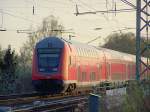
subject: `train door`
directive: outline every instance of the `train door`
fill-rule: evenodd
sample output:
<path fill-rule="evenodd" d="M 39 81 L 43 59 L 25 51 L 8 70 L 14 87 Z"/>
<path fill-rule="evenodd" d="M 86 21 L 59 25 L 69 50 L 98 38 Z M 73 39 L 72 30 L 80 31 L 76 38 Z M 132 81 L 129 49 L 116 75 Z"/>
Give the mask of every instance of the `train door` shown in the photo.
<path fill-rule="evenodd" d="M 109 80 L 111 79 L 110 72 L 111 71 L 110 68 L 111 70 L 110 66 L 111 68 L 110 63 L 107 63 L 106 66 L 106 80 L 110 81 Z"/>
<path fill-rule="evenodd" d="M 76 73 L 77 75 L 76 71 L 77 73 L 76 66 L 76 57 L 74 56 L 69 56 L 68 70 L 69 71 L 68 74 L 68 79 L 71 80 L 76 80 Z"/>
<path fill-rule="evenodd" d="M 128 79 L 131 80 L 133 79 L 133 68 L 131 63 L 129 64 L 128 65 Z"/>
<path fill-rule="evenodd" d="M 77 81 L 80 82 L 86 82 L 87 80 L 87 74 L 86 67 L 83 66 L 81 67 L 82 66 L 78 67 L 77 76 Z"/>
<path fill-rule="evenodd" d="M 97 68 L 96 66 L 96 68 L 93 66 L 91 66 L 90 73 L 90 82 L 96 81 L 97 77 L 96 78 L 97 74 L 97 70 L 96 72 Z"/>
<path fill-rule="evenodd" d="M 123 63 L 122 66 L 122 80 L 126 80 L 126 63 L 121 62 Z"/>
<path fill-rule="evenodd" d="M 106 63 L 105 62 L 101 64 L 101 69 L 100 74 L 101 72 L 100 77 L 101 82 L 102 81 L 105 81 L 106 79 L 106 70 L 107 72 L 106 67 Z"/>
<path fill-rule="evenodd" d="M 128 63 L 126 63 L 126 69 L 125 76 L 125 80 L 128 80 Z"/>
<path fill-rule="evenodd" d="M 80 81 L 81 77 L 80 79 L 81 75 L 81 71 L 80 66 L 78 66 L 77 71 L 77 81 L 80 82 Z"/>
<path fill-rule="evenodd" d="M 100 64 L 102 63 L 98 64 L 98 73 L 97 80 L 100 81 L 101 81 L 102 77 L 102 64 Z"/>

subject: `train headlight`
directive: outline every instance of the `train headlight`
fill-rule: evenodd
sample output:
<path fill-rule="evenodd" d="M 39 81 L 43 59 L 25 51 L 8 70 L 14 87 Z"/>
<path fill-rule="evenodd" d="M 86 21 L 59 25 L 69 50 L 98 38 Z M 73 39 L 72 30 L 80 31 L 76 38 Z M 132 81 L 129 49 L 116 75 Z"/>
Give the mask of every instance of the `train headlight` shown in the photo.
<path fill-rule="evenodd" d="M 55 71 L 59 70 L 56 68 L 51 69 L 54 71 Z"/>
<path fill-rule="evenodd" d="M 40 72 L 44 72 L 46 70 L 44 68 L 40 68 L 39 70 Z"/>

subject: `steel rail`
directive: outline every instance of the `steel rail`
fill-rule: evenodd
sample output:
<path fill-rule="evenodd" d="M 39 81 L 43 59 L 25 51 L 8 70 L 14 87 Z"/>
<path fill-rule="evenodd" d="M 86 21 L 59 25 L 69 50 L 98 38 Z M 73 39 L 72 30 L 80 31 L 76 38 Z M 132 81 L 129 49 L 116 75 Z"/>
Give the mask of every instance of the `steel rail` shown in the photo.
<path fill-rule="evenodd" d="M 61 94 L 51 95 L 47 94 L 35 93 L 31 94 L 33 93 L 29 94 L 22 94 L 18 95 L 20 94 L 10 95 L 6 95 L 2 96 L 1 94 L 0 99 L 0 106 L 6 106 L 17 105 L 21 104 L 32 103 L 33 101 L 44 100 L 50 100 L 63 98 L 71 96 L 72 95 L 65 95 L 65 96 Z"/>
<path fill-rule="evenodd" d="M 81 104 L 81 101 L 87 101 L 88 97 L 87 99 L 87 96 L 75 96 L 77 97 L 72 97 L 66 98 L 55 100 L 51 101 L 53 100 L 42 101 L 38 103 L 40 104 L 34 105 L 34 103 L 26 105 L 24 105 L 21 107 L 16 107 L 12 109 L 14 112 L 26 112 L 31 111 L 29 112 L 35 111 L 39 111 L 37 112 L 41 111 L 50 110 L 48 111 L 53 110 L 63 109 L 62 108 L 71 105 L 69 106 L 73 105 L 71 106 L 78 104 L 80 102 Z"/>

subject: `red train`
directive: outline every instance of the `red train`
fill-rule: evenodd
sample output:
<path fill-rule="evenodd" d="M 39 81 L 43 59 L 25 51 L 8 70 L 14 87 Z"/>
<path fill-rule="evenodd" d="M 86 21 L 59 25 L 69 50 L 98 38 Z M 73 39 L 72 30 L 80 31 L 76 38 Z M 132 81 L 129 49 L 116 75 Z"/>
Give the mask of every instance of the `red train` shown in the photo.
<path fill-rule="evenodd" d="M 116 51 L 103 48 L 96 48 L 96 47 L 85 44 L 78 43 L 64 40 L 65 39 L 54 37 L 50 37 L 44 39 L 37 43 L 35 48 L 34 51 L 33 59 L 32 76 L 33 84 L 35 88 L 37 91 L 46 92 L 58 93 L 60 92 L 67 91 L 69 92 L 74 90 L 78 88 L 83 88 L 90 87 L 98 85 L 102 82 L 106 81 L 115 83 L 122 82 L 126 82 L 124 81 L 135 79 L 135 56 L 129 54 L 123 53 Z M 145 60 L 144 57 L 143 60 Z M 144 69 L 144 67 L 141 68 Z"/>

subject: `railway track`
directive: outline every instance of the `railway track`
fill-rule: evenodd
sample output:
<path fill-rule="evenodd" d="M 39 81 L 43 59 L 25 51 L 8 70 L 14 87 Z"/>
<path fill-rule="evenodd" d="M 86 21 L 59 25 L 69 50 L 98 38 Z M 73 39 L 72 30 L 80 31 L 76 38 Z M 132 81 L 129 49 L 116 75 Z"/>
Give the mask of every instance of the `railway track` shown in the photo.
<path fill-rule="evenodd" d="M 37 107 L 41 107 L 42 108 L 47 107 L 47 105 L 52 105 L 54 106 L 51 107 L 55 107 L 54 105 L 53 105 L 56 100 L 57 102 L 57 103 L 55 102 L 55 104 L 59 104 L 59 101 L 64 103 L 65 101 L 67 105 L 63 105 L 63 107 L 65 107 L 71 105 L 71 106 L 75 104 L 77 104 L 78 98 L 82 98 L 83 97 L 83 93 L 81 96 L 81 94 L 73 95 L 68 95 L 70 94 L 66 95 L 65 94 L 63 95 L 61 94 L 51 95 L 44 93 L 46 94 L 36 93 L 32 93 L 30 94 L 21 94 L 17 95 L 16 93 L 16 95 L 0 96 L 0 106 L 5 106 L 9 107 L 14 110 L 19 112 L 24 111 L 26 112 L 28 110 L 33 110 L 37 108 Z M 101 94 L 105 94 L 106 91 L 104 90 L 107 88 L 103 87 L 100 89 L 101 88 L 97 89 L 101 91 Z M 84 97 L 85 96 L 87 97 L 89 93 L 84 93 Z M 53 109 L 60 108 L 62 108 L 57 105 L 56 108 Z M 75 100 L 71 100 L 72 97 Z M 70 101 L 70 103 L 68 103 L 66 102 Z M 77 102 L 71 103 L 72 102 L 75 101 Z M 53 103 L 53 104 L 52 103 L 49 102 L 53 102 Z M 96 88 L 95 90 L 97 91 Z M 66 100 L 67 99 L 69 100 Z"/>
<path fill-rule="evenodd" d="M 4 96 L 0 96 L 0 108 L 3 107 L 4 107 L 8 108 L 14 112 L 68 112 L 68 111 L 65 110 L 70 110 L 69 112 L 73 112 L 75 111 L 70 111 L 76 107 L 78 107 L 78 103 L 79 104 L 87 105 L 88 103 L 88 94 L 76 95 L 71 95 L 61 94 L 51 95 L 44 93 L 46 94 L 36 93 L 32 93 L 30 94 L 8 95 Z M 116 90 L 118 88 L 118 89 L 123 87 L 125 87 L 121 85 L 120 87 L 117 86 L 115 90 L 115 88 L 112 86 L 108 85 L 105 87 L 100 87 L 93 89 L 97 91 L 97 89 L 100 90 L 99 92 L 101 95 L 106 94 L 106 95 L 110 93 L 114 91 L 116 94 Z M 121 90 L 123 89 L 119 89 Z M 112 88 L 112 91 L 111 90 Z"/>
<path fill-rule="evenodd" d="M 82 102 L 84 102 L 83 101 L 87 103 L 87 99 L 88 99 L 87 95 L 81 95 L 77 96 L 67 95 L 65 96 L 61 94 L 53 95 L 43 94 L 45 95 L 38 93 L 34 93 L 30 94 L 12 95 L 0 96 L 0 109 L 1 107 L 5 110 L 9 110 L 8 109 L 14 112 L 53 112 L 55 109 L 55 112 L 59 111 L 60 110 L 64 110 L 68 108 L 69 110 L 72 109 Z"/>
<path fill-rule="evenodd" d="M 87 96 L 78 96 L 76 97 L 70 97 L 63 99 L 52 100 L 38 101 L 34 102 L 31 104 L 20 106 L 12 108 L 13 111 L 16 112 L 52 112 L 57 111 L 64 110 L 64 111 L 69 108 L 72 109 L 78 106 L 78 104 L 82 102 L 87 103 L 88 99 Z"/>

